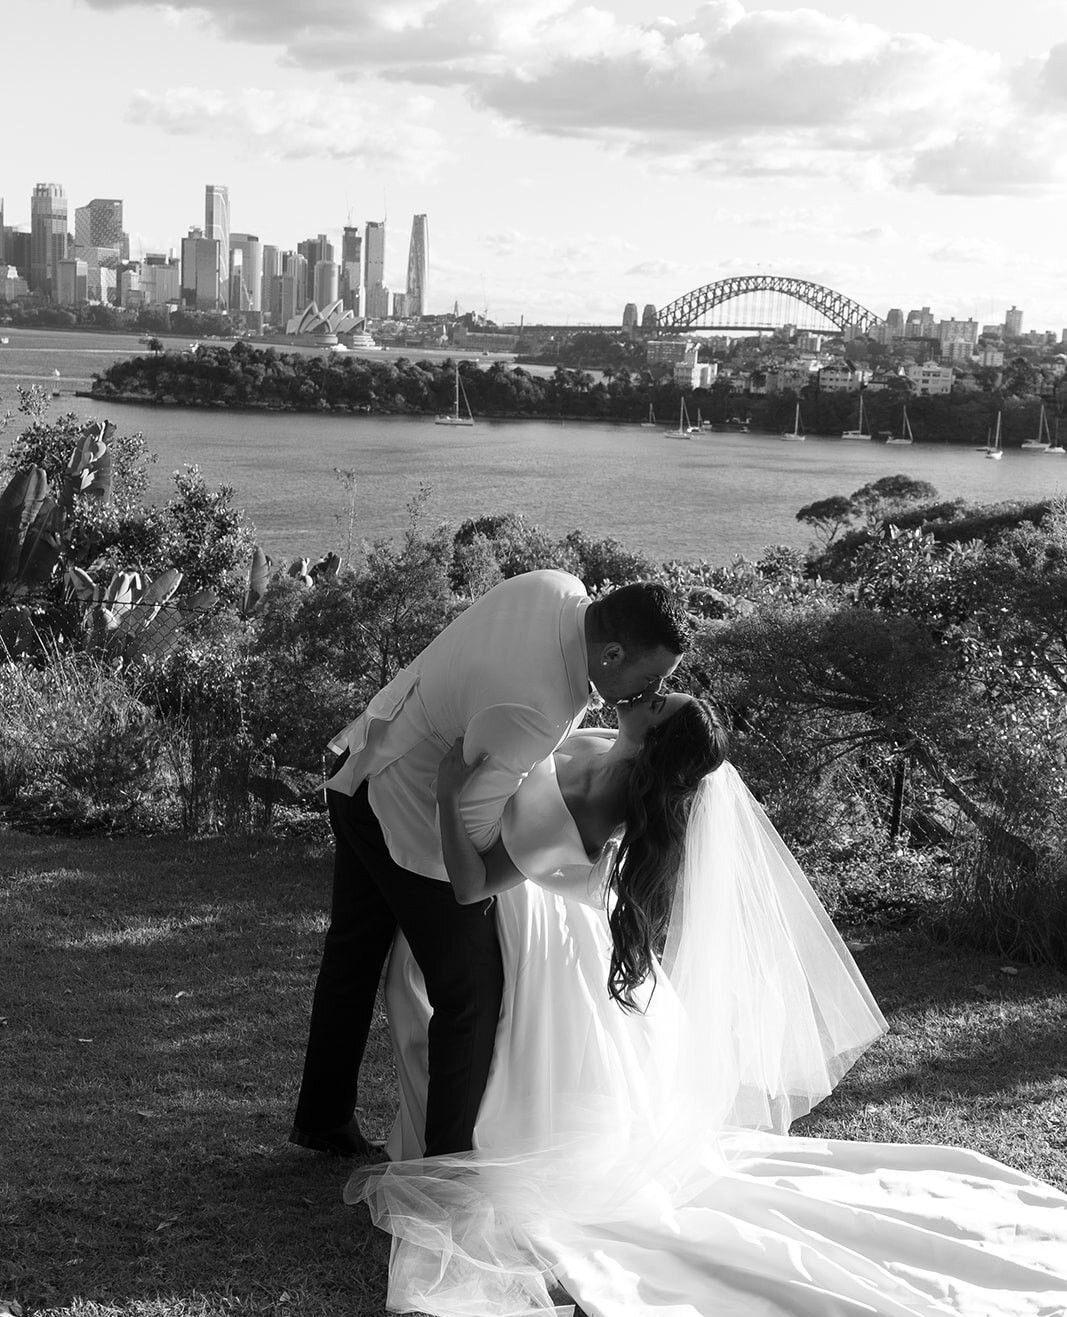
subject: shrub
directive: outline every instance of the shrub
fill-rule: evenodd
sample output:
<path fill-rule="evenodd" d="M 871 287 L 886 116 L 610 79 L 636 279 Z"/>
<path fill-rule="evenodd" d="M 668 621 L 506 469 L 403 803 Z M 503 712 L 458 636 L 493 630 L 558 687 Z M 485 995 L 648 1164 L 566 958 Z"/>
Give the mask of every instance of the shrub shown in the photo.
<path fill-rule="evenodd" d="M 0 665 L 0 705 L 5 713 L 0 723 L 0 801 L 20 822 L 71 827 L 157 826 L 166 812 L 166 799 L 174 784 L 160 759 L 161 727 L 153 713 L 131 692 L 119 671 L 88 655 L 64 653 L 53 646 L 38 663 L 26 660 Z"/>

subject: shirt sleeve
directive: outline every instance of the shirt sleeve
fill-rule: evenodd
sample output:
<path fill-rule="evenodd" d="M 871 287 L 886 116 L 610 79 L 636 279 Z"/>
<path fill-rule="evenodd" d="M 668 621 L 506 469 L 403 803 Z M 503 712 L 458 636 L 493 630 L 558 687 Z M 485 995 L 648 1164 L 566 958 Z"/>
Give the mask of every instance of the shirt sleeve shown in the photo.
<path fill-rule="evenodd" d="M 560 742 L 567 728 L 558 726 L 543 713 L 528 706 L 501 703 L 481 711 L 471 720 L 464 737 L 464 753 L 468 763 L 485 754 L 485 762 L 465 787 L 460 802 L 461 814 L 471 840 L 479 851 L 488 850 L 499 837 L 501 816 L 508 801 L 534 766 L 547 758 Z"/>

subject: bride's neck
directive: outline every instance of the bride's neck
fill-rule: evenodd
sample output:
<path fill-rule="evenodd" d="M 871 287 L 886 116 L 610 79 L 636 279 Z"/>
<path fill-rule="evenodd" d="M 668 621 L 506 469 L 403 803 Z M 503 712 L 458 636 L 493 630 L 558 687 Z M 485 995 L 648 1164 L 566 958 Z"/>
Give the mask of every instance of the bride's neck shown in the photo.
<path fill-rule="evenodd" d="M 598 778 L 604 783 L 624 783 L 628 780 L 632 767 L 632 762 L 641 749 L 641 745 L 628 737 L 621 730 L 607 751 L 596 756 L 592 767 Z"/>

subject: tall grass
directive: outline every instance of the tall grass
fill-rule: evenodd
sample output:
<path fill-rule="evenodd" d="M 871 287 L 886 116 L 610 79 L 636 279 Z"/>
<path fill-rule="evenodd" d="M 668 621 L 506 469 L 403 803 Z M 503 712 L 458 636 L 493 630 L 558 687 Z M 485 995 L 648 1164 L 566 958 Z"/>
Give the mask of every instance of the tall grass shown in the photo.
<path fill-rule="evenodd" d="M 39 661 L 0 661 L 0 801 L 19 819 L 41 822 L 52 820 L 78 825 L 142 824 L 157 814 L 174 784 L 160 764 L 160 727 L 153 713 L 132 692 L 114 664 L 88 654 L 67 652 L 54 645 L 44 651 Z"/>
<path fill-rule="evenodd" d="M 0 655 L 0 807 L 17 825 L 82 831 L 104 829 L 244 832 L 254 825 L 257 803 L 249 792 L 250 776 L 258 761 L 256 737 L 248 725 L 240 684 L 220 669 L 211 656 L 194 655 L 159 682 L 157 672 L 124 668 L 115 658 L 43 644 L 32 659 Z"/>
<path fill-rule="evenodd" d="M 947 932 L 956 940 L 1026 961 L 1054 965 L 1067 970 L 1067 807 L 1062 800 L 1051 805 L 1039 828 L 1033 826 L 1030 808 L 1005 806 L 999 813 L 997 830 L 990 835 L 967 827 L 958 834 L 952 846 L 951 890 L 944 914 Z M 998 833 L 1029 837 L 1033 855 L 1024 857 L 996 843 Z"/>

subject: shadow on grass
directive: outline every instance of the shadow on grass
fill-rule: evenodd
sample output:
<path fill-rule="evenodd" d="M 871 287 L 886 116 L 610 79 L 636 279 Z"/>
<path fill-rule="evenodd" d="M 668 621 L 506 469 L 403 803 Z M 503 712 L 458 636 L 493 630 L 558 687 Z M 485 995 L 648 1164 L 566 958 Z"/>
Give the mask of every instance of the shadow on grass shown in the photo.
<path fill-rule="evenodd" d="M 1061 1079 L 1067 1072 L 1067 975 L 1052 969 L 1014 964 L 1002 957 L 955 948 L 932 940 L 917 932 L 905 932 L 876 942 L 869 955 L 860 954 L 860 966 L 895 1035 L 929 1043 L 936 1050 L 917 1067 L 931 1077 L 941 1073 L 947 1086 L 957 1078 L 975 1093 L 1007 1095 L 1029 1084 Z"/>
<path fill-rule="evenodd" d="M 378 1313 L 383 1309 L 387 1240 L 340 1200 L 349 1165 L 286 1143 L 328 899 L 330 858 L 323 846 L 267 841 L 144 839 L 62 841 L 5 834 L 0 862 L 0 920 L 12 933 L 6 948 L 0 1049 L 8 1103 L 0 1137 L 0 1293 L 36 1311 L 91 1311 L 96 1304 L 145 1313 L 162 1301 L 169 1313 L 260 1311 Z M 385 1135 L 396 1091 L 381 1021 L 365 1068 L 366 1128 Z"/>

